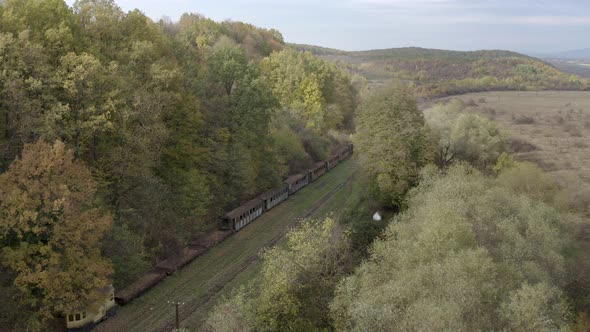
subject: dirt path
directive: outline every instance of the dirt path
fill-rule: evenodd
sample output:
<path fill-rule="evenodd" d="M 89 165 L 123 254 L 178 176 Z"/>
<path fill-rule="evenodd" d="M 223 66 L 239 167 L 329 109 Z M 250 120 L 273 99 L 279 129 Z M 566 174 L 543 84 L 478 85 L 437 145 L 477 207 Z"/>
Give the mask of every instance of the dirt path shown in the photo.
<path fill-rule="evenodd" d="M 354 177 L 355 167 L 353 162 L 347 161 L 297 193 L 284 203 L 264 215 L 230 238 L 213 248 L 180 271 L 125 307 L 120 307 L 118 315 L 100 324 L 94 331 L 171 331 L 174 326 L 174 310 L 168 301 L 179 301 L 184 303 L 179 310 L 181 322 L 187 320 L 209 307 L 213 298 L 229 283 L 255 262 L 258 260 L 258 252 L 263 248 L 272 246 L 284 237 L 289 228 L 295 225 L 301 220 L 311 216 L 326 203 Z"/>

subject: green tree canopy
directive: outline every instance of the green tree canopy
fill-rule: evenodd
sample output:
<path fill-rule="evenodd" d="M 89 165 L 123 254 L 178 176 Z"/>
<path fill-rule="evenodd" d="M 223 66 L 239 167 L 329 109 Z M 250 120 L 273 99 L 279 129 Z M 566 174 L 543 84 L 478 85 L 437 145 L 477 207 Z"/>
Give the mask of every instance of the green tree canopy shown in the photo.
<path fill-rule="evenodd" d="M 510 192 L 493 180 L 485 177 L 471 167 L 459 164 L 450 167 L 447 174 L 441 174 L 432 167 L 425 170 L 421 184 L 411 192 L 407 210 L 395 218 L 386 231 L 383 238 L 374 243 L 370 257 L 355 273 L 340 283 L 331 307 L 337 330 L 368 331 L 372 330 L 389 331 L 399 330 L 412 331 L 566 331 L 569 326 L 569 308 L 560 287 L 565 277 L 565 262 L 562 252 L 565 243 L 560 213 L 542 203 Z"/>
<path fill-rule="evenodd" d="M 367 175 L 372 178 L 374 190 L 377 197 L 387 204 L 400 205 L 403 195 L 417 182 L 420 170 L 431 158 L 431 149 L 428 130 L 425 125 L 424 117 L 417 107 L 415 99 L 403 88 L 393 87 L 377 93 L 366 99 L 359 107 L 356 122 L 355 149 L 358 153 L 360 163 Z"/>
<path fill-rule="evenodd" d="M 500 155 L 508 150 L 509 137 L 498 129 L 495 123 L 478 115 L 464 112 L 464 105 L 460 100 L 456 99 L 446 105 L 438 105 L 425 111 L 425 118 L 435 138 L 438 142 L 437 160 L 440 168 L 446 168 L 455 160 L 463 160 L 477 166 L 481 169 L 488 169 L 495 165 Z"/>
<path fill-rule="evenodd" d="M 257 280 L 247 287 L 240 290 L 229 299 L 215 308 L 207 322 L 209 329 L 215 331 L 233 331 L 237 327 L 241 330 L 274 331 L 304 331 L 326 329 L 331 325 L 328 314 L 328 305 L 337 282 L 344 273 L 349 259 L 347 252 L 348 240 L 333 220 L 327 218 L 322 222 L 306 221 L 300 227 L 289 232 L 287 236 L 287 244 L 285 248 L 277 247 L 267 250 L 262 254 L 263 264 L 261 273 Z"/>

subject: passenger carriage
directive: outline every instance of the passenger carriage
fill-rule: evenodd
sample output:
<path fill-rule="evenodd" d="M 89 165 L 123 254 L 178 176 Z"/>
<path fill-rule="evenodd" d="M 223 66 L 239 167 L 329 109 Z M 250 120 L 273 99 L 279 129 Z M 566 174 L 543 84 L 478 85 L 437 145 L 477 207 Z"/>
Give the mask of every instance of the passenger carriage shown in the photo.
<path fill-rule="evenodd" d="M 288 199 L 289 193 L 289 186 L 286 184 L 284 184 L 279 187 L 267 192 L 260 197 L 264 203 L 264 212 L 271 209 L 282 202 Z"/>
<path fill-rule="evenodd" d="M 308 184 L 309 182 L 308 174 L 306 173 L 302 173 L 291 176 L 285 180 L 285 184 L 287 184 L 289 189 L 289 195 L 293 194 Z"/>
<path fill-rule="evenodd" d="M 332 155 L 331 155 L 329 159 L 326 162 L 327 171 L 335 167 L 339 162 L 339 155 L 340 154 L 336 153 Z"/>
<path fill-rule="evenodd" d="M 309 181 L 312 182 L 326 173 L 327 169 L 326 164 L 326 162 L 317 162 L 319 163 L 315 163 L 313 167 L 308 172 Z"/>
<path fill-rule="evenodd" d="M 342 161 L 346 159 L 351 156 L 353 151 L 353 147 L 352 144 L 347 144 L 340 150 L 339 155 L 339 161 Z"/>
<path fill-rule="evenodd" d="M 235 231 L 239 230 L 260 216 L 261 216 L 264 210 L 264 201 L 259 198 L 256 198 L 241 206 L 227 213 L 223 219 L 222 227 L 226 229 L 230 228 Z"/>
<path fill-rule="evenodd" d="M 114 295 L 114 287 L 110 285 L 100 290 L 100 292 L 104 294 L 104 300 L 95 303 L 85 308 L 81 309 L 76 312 L 71 312 L 66 315 L 66 326 L 68 331 L 90 331 L 97 324 L 103 320 L 115 314 L 116 307 Z"/>

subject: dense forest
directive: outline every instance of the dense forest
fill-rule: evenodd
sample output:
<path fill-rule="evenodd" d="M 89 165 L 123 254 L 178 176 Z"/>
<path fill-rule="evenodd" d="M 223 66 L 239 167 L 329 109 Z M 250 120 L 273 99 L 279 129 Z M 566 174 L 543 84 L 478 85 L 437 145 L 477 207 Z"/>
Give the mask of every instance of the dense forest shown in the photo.
<path fill-rule="evenodd" d="M 332 64 L 285 46 L 281 33 L 238 22 L 216 22 L 196 14 L 183 14 L 178 22 L 153 21 L 137 10 L 125 13 L 111 0 L 78 0 L 71 8 L 62 0 L 9 0 L 0 2 L 0 169 L 0 241 L 4 290 L 21 304 L 21 318 L 7 317 L 23 329 L 33 329 L 57 314 L 78 307 L 97 296 L 96 289 L 112 282 L 120 288 L 159 259 L 179 249 L 196 234 L 216 227 L 220 216 L 243 201 L 276 185 L 288 174 L 303 170 L 315 161 L 326 158 L 343 134 L 351 130 L 356 97 L 348 76 Z"/>
<path fill-rule="evenodd" d="M 397 81 L 412 85 L 419 97 L 437 97 L 474 91 L 505 90 L 590 90 L 590 80 L 562 72 L 550 64 L 538 59 L 510 51 L 496 50 L 487 50 L 466 52 L 417 48 L 416 47 L 349 52 L 307 45 L 293 44 L 294 48 L 304 51 L 308 51 L 320 57 L 335 63 L 355 76 L 355 80 L 362 86 L 363 79 L 368 80 L 369 85 L 385 85 Z"/>
<path fill-rule="evenodd" d="M 183 14 L 178 21 L 150 19 L 139 10 L 124 12 L 111 0 L 78 0 L 71 8 L 62 0 L 0 0 L 0 293 L 0 330 L 45 331 L 60 327 L 63 314 L 83 307 L 104 296 L 98 291 L 109 284 L 122 289 L 158 261 L 176 253 L 196 237 L 217 228 L 222 214 L 280 183 L 289 174 L 298 173 L 325 159 L 349 139 L 353 139 L 359 184 L 336 217 L 305 221 L 289 232 L 281 245 L 261 252 L 260 273 L 215 307 L 205 322 L 211 331 L 403 330 L 408 331 L 585 331 L 590 323 L 583 310 L 590 310 L 590 295 L 584 293 L 574 300 L 567 290 L 569 267 L 581 259 L 572 247 L 566 221 L 578 207 L 560 186 L 536 165 L 515 161 L 510 152 L 511 139 L 492 120 L 466 111 L 465 103 L 451 99 L 422 112 L 416 99 L 471 91 L 590 88 L 588 80 L 564 73 L 539 60 L 508 51 L 453 52 L 413 48 L 355 52 L 286 44 L 280 32 L 233 21 L 216 22 L 198 14 Z M 386 220 L 370 220 L 375 210 L 385 211 Z"/>

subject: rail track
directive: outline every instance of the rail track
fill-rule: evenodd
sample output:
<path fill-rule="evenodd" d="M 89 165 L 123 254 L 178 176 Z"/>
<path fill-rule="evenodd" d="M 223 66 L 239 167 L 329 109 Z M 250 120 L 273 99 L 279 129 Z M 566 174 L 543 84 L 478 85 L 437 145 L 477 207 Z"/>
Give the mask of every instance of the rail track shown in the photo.
<path fill-rule="evenodd" d="M 285 236 L 289 229 L 305 219 L 311 216 L 354 178 L 356 171 L 348 170 L 343 181 L 338 177 L 333 178 L 325 177 L 317 181 L 316 187 L 310 186 L 307 196 L 313 194 L 309 190 L 326 191 L 302 212 L 291 216 L 273 236 L 256 246 L 256 249 L 248 251 L 248 248 L 244 248 L 245 252 L 226 266 L 219 267 L 218 271 L 197 286 L 193 281 L 201 278 L 198 266 L 202 260 L 197 259 L 180 271 L 181 277 L 172 276 L 142 297 L 137 299 L 130 305 L 120 308 L 120 315 L 104 322 L 96 327 L 95 331 L 103 331 L 107 332 L 116 331 L 170 331 L 174 328 L 172 307 L 167 305 L 167 300 L 180 300 L 185 303 L 179 309 L 180 322 L 185 322 L 199 311 L 209 307 L 214 297 L 259 258 L 258 254 L 260 249 L 273 246 Z M 236 235 L 243 234 L 262 221 L 258 220 Z M 218 268 L 212 261 L 202 264 L 205 269 L 209 266 Z M 278 214 L 286 214 L 290 211 L 289 206 L 285 206 Z M 277 219 L 280 215 L 270 216 L 270 219 Z M 224 242 L 220 247 L 228 244 Z M 203 295 L 194 296 L 195 293 Z M 234 247 L 227 250 L 235 250 Z M 280 206 L 276 210 L 280 210 Z"/>

